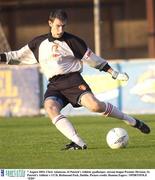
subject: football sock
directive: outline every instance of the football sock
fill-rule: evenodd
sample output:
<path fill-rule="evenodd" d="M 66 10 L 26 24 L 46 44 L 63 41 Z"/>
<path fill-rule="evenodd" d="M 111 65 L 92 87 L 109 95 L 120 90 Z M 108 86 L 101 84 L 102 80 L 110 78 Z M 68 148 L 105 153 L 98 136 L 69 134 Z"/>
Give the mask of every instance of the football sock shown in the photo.
<path fill-rule="evenodd" d="M 78 145 L 82 147 L 85 145 L 84 141 L 79 137 L 75 129 L 72 124 L 65 116 L 60 114 L 61 115 L 59 115 L 56 117 L 52 119 L 53 124 L 54 124 L 59 131 L 66 137 Z"/>
<path fill-rule="evenodd" d="M 109 103 L 106 103 L 106 108 L 104 113 L 103 114 L 103 115 L 119 119 L 123 120 L 125 123 L 130 125 L 133 126 L 136 124 L 136 120 L 132 117 L 122 112 L 116 107 Z"/>

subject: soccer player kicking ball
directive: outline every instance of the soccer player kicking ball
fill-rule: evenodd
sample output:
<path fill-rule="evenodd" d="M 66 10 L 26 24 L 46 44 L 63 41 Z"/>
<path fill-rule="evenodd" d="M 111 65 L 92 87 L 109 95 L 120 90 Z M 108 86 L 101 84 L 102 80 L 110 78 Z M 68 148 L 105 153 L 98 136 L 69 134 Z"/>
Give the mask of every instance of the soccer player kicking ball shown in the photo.
<path fill-rule="evenodd" d="M 26 64 L 30 64 L 39 63 L 42 71 L 48 79 L 49 81 L 44 97 L 44 106 L 47 113 L 52 122 L 61 133 L 71 141 L 71 143 L 66 145 L 64 149 L 66 150 L 71 149 L 75 150 L 80 149 L 86 149 L 87 145 L 79 135 L 68 118 L 61 114 L 61 110 L 69 103 L 71 103 L 73 107 L 78 107 L 83 106 L 87 108 L 91 111 L 100 113 L 104 116 L 108 116 L 122 120 L 129 125 L 140 130 L 141 132 L 146 134 L 150 133 L 150 128 L 143 122 L 128 115 L 123 113 L 116 107 L 109 103 L 102 102 L 96 98 L 87 83 L 85 82 L 80 73 L 82 70 L 82 64 L 86 63 L 92 67 L 110 74 L 112 78 L 123 81 L 127 81 L 129 78 L 127 74 L 118 72 L 111 68 L 111 67 L 106 60 L 98 56 L 94 53 L 89 48 L 83 40 L 76 36 L 69 33 L 65 32 L 65 28 L 67 24 L 67 14 L 62 10 L 56 10 L 50 13 L 48 23 L 51 31 L 47 34 L 42 35 L 35 38 L 22 48 L 16 51 L 7 52 L 0 54 L 0 61 L 7 63 L 11 60 L 18 60 Z"/>

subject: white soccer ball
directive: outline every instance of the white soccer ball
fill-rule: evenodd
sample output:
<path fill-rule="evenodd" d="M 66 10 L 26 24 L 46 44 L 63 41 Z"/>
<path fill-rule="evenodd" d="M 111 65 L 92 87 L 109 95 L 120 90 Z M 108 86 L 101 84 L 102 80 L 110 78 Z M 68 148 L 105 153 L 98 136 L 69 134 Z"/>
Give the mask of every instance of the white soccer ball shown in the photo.
<path fill-rule="evenodd" d="M 115 149 L 124 148 L 127 146 L 129 139 L 129 138 L 128 134 L 126 130 L 122 128 L 115 128 L 111 129 L 107 134 L 106 139 L 108 145 L 111 149 Z"/>

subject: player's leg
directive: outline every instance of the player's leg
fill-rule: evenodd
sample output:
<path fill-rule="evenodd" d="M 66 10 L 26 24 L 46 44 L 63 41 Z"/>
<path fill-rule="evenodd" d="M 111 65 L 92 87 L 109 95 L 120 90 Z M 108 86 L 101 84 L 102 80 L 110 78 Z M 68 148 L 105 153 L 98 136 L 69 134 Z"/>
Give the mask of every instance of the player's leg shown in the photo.
<path fill-rule="evenodd" d="M 87 93 L 82 96 L 81 95 L 80 103 L 85 107 L 86 107 L 90 110 L 94 112 L 98 112 L 104 114 L 102 115 L 107 116 L 123 120 L 126 123 L 132 126 L 133 127 L 137 128 L 142 132 L 147 134 L 150 133 L 150 129 L 145 123 L 122 112 L 116 107 L 109 103 L 100 102 L 92 93 Z"/>
<path fill-rule="evenodd" d="M 63 102 L 60 98 L 53 96 L 49 96 L 51 97 L 46 98 L 44 102 L 44 106 L 47 113 L 48 113 L 49 117 L 52 121 L 52 122 L 61 133 L 66 137 L 72 141 L 72 143 L 66 146 L 66 149 L 86 149 L 86 145 L 84 141 L 80 138 L 72 124 L 65 116 L 60 113 L 61 110 L 63 106 Z"/>

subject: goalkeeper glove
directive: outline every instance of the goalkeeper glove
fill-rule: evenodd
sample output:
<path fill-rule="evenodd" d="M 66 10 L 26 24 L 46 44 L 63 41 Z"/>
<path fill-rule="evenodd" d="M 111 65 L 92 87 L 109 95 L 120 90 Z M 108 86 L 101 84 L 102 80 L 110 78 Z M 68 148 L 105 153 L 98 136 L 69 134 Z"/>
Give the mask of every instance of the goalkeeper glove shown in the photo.
<path fill-rule="evenodd" d="M 116 71 L 112 71 L 112 78 L 117 80 L 124 81 L 128 81 L 129 77 L 127 73 L 121 73 Z"/>

